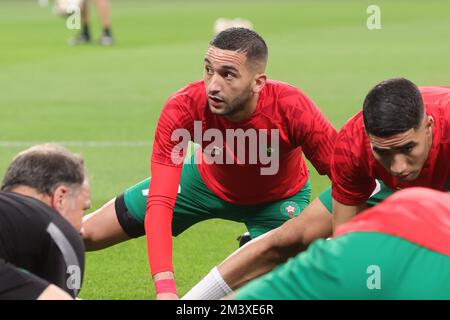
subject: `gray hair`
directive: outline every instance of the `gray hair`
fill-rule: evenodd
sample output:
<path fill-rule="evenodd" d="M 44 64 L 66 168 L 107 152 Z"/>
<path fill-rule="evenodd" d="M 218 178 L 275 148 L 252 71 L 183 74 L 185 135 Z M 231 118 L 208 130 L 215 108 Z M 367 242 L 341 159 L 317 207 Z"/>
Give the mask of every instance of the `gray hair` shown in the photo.
<path fill-rule="evenodd" d="M 34 146 L 16 155 L 7 169 L 2 182 L 0 191 L 10 191 L 18 186 L 28 186 L 43 194 L 51 195 L 59 185 L 67 185 L 73 187 L 79 187 L 84 183 L 85 179 L 84 160 L 78 155 L 72 153 L 60 145 L 52 144 L 44 144 Z"/>

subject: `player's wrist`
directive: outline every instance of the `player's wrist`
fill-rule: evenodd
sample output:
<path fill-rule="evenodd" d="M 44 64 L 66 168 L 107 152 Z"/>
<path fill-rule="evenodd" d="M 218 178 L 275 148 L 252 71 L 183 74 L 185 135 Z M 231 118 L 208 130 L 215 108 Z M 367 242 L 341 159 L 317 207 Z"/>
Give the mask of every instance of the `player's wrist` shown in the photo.
<path fill-rule="evenodd" d="M 171 279 L 164 279 L 156 280 L 154 281 L 156 293 L 157 295 L 167 293 L 172 293 L 176 295 L 177 295 L 175 280 L 173 278 Z"/>

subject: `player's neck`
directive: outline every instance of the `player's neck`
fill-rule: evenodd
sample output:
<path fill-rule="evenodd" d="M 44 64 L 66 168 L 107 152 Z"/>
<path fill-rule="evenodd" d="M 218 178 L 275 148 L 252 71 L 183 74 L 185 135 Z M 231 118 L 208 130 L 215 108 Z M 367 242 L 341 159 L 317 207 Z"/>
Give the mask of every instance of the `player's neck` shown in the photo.
<path fill-rule="evenodd" d="M 256 109 L 259 97 L 259 94 L 254 94 L 249 100 L 245 107 L 240 111 L 234 114 L 225 116 L 224 117 L 231 122 L 236 123 L 242 122 L 250 118 L 255 111 Z"/>

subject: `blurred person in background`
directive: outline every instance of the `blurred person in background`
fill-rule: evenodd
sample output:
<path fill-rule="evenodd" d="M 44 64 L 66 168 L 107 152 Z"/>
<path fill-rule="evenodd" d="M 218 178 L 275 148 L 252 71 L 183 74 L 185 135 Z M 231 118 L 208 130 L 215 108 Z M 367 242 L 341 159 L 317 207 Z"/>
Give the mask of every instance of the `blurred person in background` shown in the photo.
<path fill-rule="evenodd" d="M 114 44 L 114 40 L 111 29 L 110 10 L 110 4 L 109 0 L 94 0 L 101 21 L 102 27 L 102 32 L 100 38 L 98 39 L 98 43 L 103 46 L 110 46 Z M 81 32 L 75 37 L 70 40 L 70 45 L 77 45 L 89 43 L 91 42 L 91 34 L 89 22 L 89 15 L 88 4 L 89 0 L 84 0 L 80 2 L 81 22 L 82 27 Z"/>

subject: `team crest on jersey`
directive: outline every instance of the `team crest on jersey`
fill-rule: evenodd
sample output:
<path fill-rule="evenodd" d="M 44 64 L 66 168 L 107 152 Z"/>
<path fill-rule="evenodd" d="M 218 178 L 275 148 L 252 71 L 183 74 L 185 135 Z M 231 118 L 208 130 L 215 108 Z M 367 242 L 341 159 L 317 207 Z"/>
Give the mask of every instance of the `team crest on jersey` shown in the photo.
<path fill-rule="evenodd" d="M 282 214 L 287 214 L 291 219 L 297 216 L 300 212 L 300 206 L 296 203 L 292 201 L 286 201 L 280 206 L 280 210 Z"/>

